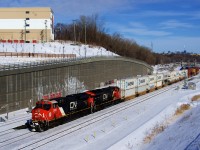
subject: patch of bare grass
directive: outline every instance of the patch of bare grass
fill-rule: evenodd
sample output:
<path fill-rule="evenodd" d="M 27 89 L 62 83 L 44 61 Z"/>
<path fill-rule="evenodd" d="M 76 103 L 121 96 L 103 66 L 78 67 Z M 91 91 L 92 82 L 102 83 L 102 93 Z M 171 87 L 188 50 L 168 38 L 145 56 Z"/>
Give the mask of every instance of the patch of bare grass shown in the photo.
<path fill-rule="evenodd" d="M 166 129 L 166 126 L 164 125 L 158 125 L 158 124 L 152 129 L 151 133 L 146 136 L 143 141 L 145 142 L 143 143 L 150 143 L 152 140 L 153 138 L 154 140 L 155 136 L 162 132 Z"/>
<path fill-rule="evenodd" d="M 200 100 L 200 95 L 196 95 L 192 97 L 191 101 L 195 101 Z"/>
<path fill-rule="evenodd" d="M 155 126 L 150 133 L 147 133 L 147 134 L 143 140 L 144 143 L 149 143 L 160 133 L 164 131 L 171 122 L 173 122 L 174 119 L 175 121 L 178 116 L 179 115 L 180 115 L 185 111 L 190 109 L 190 104 L 182 104 L 175 112 L 174 116 L 173 116 L 170 118 L 166 120 L 165 121 L 164 123 L 159 125 L 160 124 L 156 124 Z"/>
<path fill-rule="evenodd" d="M 175 115 L 179 115 L 183 113 L 185 111 L 189 109 L 190 109 L 190 104 L 183 104 L 178 108 L 177 109 L 175 112 Z"/>

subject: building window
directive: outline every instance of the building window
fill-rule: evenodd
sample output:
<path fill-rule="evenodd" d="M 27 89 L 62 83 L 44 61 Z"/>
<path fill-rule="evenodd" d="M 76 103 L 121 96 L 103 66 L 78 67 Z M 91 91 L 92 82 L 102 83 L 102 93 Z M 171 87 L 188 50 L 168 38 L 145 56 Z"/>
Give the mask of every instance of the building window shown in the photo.
<path fill-rule="evenodd" d="M 26 20 L 30 20 L 30 18 L 26 18 Z"/>
<path fill-rule="evenodd" d="M 29 14 L 31 12 L 27 11 L 26 10 L 26 14 Z"/>

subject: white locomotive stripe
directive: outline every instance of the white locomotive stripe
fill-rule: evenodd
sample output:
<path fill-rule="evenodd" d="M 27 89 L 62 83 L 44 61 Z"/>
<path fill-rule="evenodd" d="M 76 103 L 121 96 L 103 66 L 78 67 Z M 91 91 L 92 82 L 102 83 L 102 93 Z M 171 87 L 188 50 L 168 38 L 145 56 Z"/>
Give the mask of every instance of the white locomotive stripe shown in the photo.
<path fill-rule="evenodd" d="M 59 107 L 60 113 L 61 111 L 62 116 L 65 116 L 65 113 L 62 107 Z"/>

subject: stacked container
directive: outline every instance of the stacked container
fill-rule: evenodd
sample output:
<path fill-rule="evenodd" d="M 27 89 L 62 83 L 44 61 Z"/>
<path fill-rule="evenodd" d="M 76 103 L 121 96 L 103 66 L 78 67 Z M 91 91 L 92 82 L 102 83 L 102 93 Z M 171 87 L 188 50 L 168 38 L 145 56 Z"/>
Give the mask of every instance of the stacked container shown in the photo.
<path fill-rule="evenodd" d="M 152 91 L 156 89 L 156 75 L 154 74 L 155 75 L 151 75 L 147 76 L 149 77 L 148 86 L 147 84 L 147 89 L 148 91 Z"/>
<path fill-rule="evenodd" d="M 135 97 L 137 83 L 137 79 L 135 78 L 131 78 L 127 79 L 122 79 L 117 81 L 117 85 L 121 90 L 121 95 L 122 99 L 129 99 Z"/>

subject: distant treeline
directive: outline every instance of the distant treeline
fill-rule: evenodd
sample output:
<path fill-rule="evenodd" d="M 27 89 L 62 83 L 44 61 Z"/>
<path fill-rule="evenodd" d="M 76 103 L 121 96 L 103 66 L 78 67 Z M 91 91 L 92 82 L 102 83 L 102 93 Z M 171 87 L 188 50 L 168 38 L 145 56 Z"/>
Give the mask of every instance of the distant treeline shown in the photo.
<path fill-rule="evenodd" d="M 145 61 L 146 62 L 153 65 L 156 64 L 162 64 L 174 62 L 187 61 L 192 61 L 195 59 L 200 62 L 200 56 L 194 56 L 190 54 L 186 53 L 182 54 L 178 53 L 172 53 L 162 54 L 154 53 L 150 48 L 138 45 L 134 40 L 127 39 L 122 37 L 119 33 L 115 33 L 112 35 L 109 34 L 104 26 L 104 22 L 99 20 L 99 19 L 98 15 L 93 15 L 91 16 L 80 16 L 80 18 L 76 20 L 75 20 L 70 24 L 57 23 L 55 27 L 55 39 L 58 40 L 68 40 L 84 43 L 101 46 L 119 55 L 127 57 L 134 58 Z"/>

